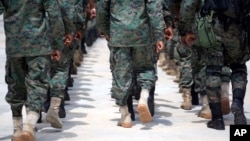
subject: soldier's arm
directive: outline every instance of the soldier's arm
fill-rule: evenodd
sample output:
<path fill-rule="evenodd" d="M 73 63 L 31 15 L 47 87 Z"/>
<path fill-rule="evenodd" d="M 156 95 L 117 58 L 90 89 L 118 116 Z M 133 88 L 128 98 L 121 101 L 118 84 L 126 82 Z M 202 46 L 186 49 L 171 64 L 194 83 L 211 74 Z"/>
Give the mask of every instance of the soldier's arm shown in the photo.
<path fill-rule="evenodd" d="M 76 30 L 77 32 L 81 31 L 81 32 L 83 31 L 83 27 L 85 23 L 85 18 L 84 13 L 85 9 L 83 7 L 83 0 L 74 0 L 76 1 L 75 4 L 75 24 Z"/>
<path fill-rule="evenodd" d="M 180 13 L 180 20 L 178 25 L 178 29 L 179 29 L 181 35 L 186 35 L 184 34 L 192 32 L 192 28 L 195 23 L 195 14 L 198 10 L 196 9 L 199 9 L 200 3 L 201 0 L 183 0 L 181 4 Z"/>
<path fill-rule="evenodd" d="M 148 0 L 147 4 L 146 2 L 147 13 L 149 17 L 150 21 L 150 25 L 152 30 L 152 33 L 154 37 L 154 41 L 163 41 L 164 39 L 164 22 L 162 9 L 162 5 L 161 1 L 157 0 Z"/>
<path fill-rule="evenodd" d="M 98 29 L 105 35 L 110 35 L 110 1 L 108 0 L 97 0 L 97 18 L 96 20 Z"/>
<path fill-rule="evenodd" d="M 49 28 L 51 40 L 51 46 L 53 50 L 62 50 L 64 46 L 63 41 L 63 37 L 65 32 L 64 27 L 64 25 L 62 19 L 61 10 L 57 2 L 58 1 L 52 0 L 48 0 L 44 2 L 44 6 L 48 16 L 47 22 L 48 21 Z"/>
<path fill-rule="evenodd" d="M 169 0 L 163 0 L 162 4 L 163 12 L 163 17 L 167 28 L 168 27 L 173 26 L 173 18 L 171 13 L 170 10 L 169 5 L 170 7 Z"/>
<path fill-rule="evenodd" d="M 64 23 L 65 33 L 66 34 L 72 34 L 72 36 L 75 32 L 75 26 L 73 20 L 74 22 L 74 7 L 73 3 L 72 3 L 67 0 L 57 0 L 61 9 L 63 22 Z"/>

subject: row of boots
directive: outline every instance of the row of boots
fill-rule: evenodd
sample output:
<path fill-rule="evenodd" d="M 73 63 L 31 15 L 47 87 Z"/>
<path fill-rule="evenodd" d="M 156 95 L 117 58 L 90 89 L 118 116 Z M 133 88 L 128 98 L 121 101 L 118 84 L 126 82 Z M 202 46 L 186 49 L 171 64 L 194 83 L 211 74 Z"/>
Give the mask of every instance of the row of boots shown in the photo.
<path fill-rule="evenodd" d="M 200 102 L 202 103 L 202 107 L 198 114 L 199 117 L 212 120 L 207 123 L 207 127 L 219 130 L 224 130 L 225 128 L 224 122 L 223 119 L 223 115 L 226 115 L 230 113 L 230 110 L 234 115 L 234 124 L 237 125 L 246 125 L 247 123 L 246 118 L 244 114 L 243 102 L 245 93 L 243 90 L 233 90 L 233 98 L 232 103 L 230 109 L 229 90 L 229 82 L 223 82 L 221 85 L 221 101 L 217 103 L 209 103 L 206 95 L 201 95 L 200 93 Z M 169 60 L 165 53 L 160 53 L 158 64 L 158 66 L 162 68 L 169 75 L 176 76 L 175 80 L 173 81 L 178 83 L 180 80 L 180 67 L 176 65 L 175 61 L 173 60 Z M 182 93 L 182 97 L 183 101 L 179 107 L 185 110 L 191 110 L 194 104 L 191 88 L 181 88 L 178 90 Z"/>
<path fill-rule="evenodd" d="M 223 114 L 224 115 L 226 115 L 230 113 L 230 109 L 229 92 L 229 83 L 224 82 L 221 86 L 221 106 Z M 211 119 L 212 115 L 211 116 L 211 111 L 210 109 L 208 100 L 206 94 L 200 94 L 200 99 L 202 106 L 201 110 L 198 112 L 198 116 L 207 119 Z M 183 88 L 182 91 L 182 95 L 183 101 L 180 107 L 185 110 L 191 110 L 193 106 L 192 101 L 191 87 L 190 89 L 186 88 Z"/>
<path fill-rule="evenodd" d="M 25 123 L 23 125 L 23 118 L 21 117 L 13 117 L 13 122 L 14 130 L 12 138 L 12 141 L 34 141 L 36 140 L 35 133 L 35 127 L 40 117 L 40 113 L 34 112 L 35 111 L 30 111 L 29 108 L 26 108 L 26 111 L 27 115 Z M 50 106 L 47 113 L 46 118 L 46 122 L 50 123 L 52 127 L 61 129 L 63 125 L 59 117 L 59 109 L 61 102 L 61 98 L 53 97 L 52 96 Z"/>

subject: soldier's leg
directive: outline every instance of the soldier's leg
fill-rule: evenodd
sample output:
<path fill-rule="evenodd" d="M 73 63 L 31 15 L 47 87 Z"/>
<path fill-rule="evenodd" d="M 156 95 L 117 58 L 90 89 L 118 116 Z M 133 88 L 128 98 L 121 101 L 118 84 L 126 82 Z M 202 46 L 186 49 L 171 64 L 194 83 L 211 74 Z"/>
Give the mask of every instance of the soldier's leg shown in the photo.
<path fill-rule="evenodd" d="M 23 122 L 22 109 L 24 104 L 25 104 L 27 97 L 27 91 L 25 85 L 25 76 L 27 71 L 25 66 L 22 64 L 26 64 L 24 63 L 24 59 L 20 58 L 7 58 L 6 65 L 5 69 L 6 69 L 5 79 L 8 86 L 8 91 L 6 95 L 5 99 L 10 105 L 12 115 L 13 125 L 13 132 L 12 139 L 19 137 L 21 133 L 22 129 Z"/>
<path fill-rule="evenodd" d="M 132 57 L 131 53 L 133 48 L 109 47 L 110 51 L 110 66 L 112 74 L 112 85 L 111 92 L 112 92 L 111 96 L 116 100 L 116 104 L 120 107 L 121 117 L 118 123 L 118 126 L 121 126 L 125 128 L 131 128 L 132 126 L 131 116 L 128 110 L 127 102 L 132 84 L 133 76 L 133 70 Z"/>
<path fill-rule="evenodd" d="M 35 140 L 35 127 L 39 118 L 39 113 L 40 113 L 44 103 L 49 86 L 49 80 L 50 82 L 49 75 L 50 61 L 50 57 L 49 55 L 47 56 L 27 57 L 25 61 L 26 61 L 27 66 L 28 70 L 27 75 L 25 78 L 25 84 L 27 88 L 27 103 L 26 101 L 27 108 L 29 108 L 23 128 L 23 130 L 20 136 L 20 140 Z"/>
<path fill-rule="evenodd" d="M 155 81 L 157 80 L 157 76 L 156 63 L 157 59 L 155 51 L 151 46 L 146 46 L 148 47 L 139 47 L 134 49 L 133 52 L 133 56 L 134 62 L 133 67 L 134 65 L 134 70 L 136 74 L 137 83 L 140 87 L 141 88 L 140 97 L 138 104 L 138 111 L 140 116 L 140 120 L 143 122 L 148 123 L 146 122 L 151 122 L 152 118 L 149 107 L 149 101 L 150 93 L 151 89 L 155 86 Z"/>
<path fill-rule="evenodd" d="M 59 118 L 59 112 L 60 108 L 62 108 L 61 111 L 61 112 L 65 112 L 64 107 L 61 107 L 59 106 L 65 106 L 60 104 L 64 101 L 65 89 L 68 75 L 69 57 L 67 56 L 68 50 L 68 48 L 66 48 L 62 51 L 63 55 L 61 56 L 63 56 L 59 62 L 52 62 L 51 65 L 51 72 L 50 91 L 50 106 L 47 113 L 46 120 L 46 121 L 50 123 L 52 127 L 57 128 L 62 128 L 63 125 L 60 119 Z"/>
<path fill-rule="evenodd" d="M 221 93 L 220 95 L 221 87 L 221 74 L 222 68 L 221 66 L 209 65 L 208 65 L 206 69 L 206 92 L 208 97 L 209 105 L 210 108 L 212 113 L 212 120 L 207 123 L 207 127 L 212 128 L 219 130 L 225 130 L 225 126 L 224 123 L 222 110 L 221 105 Z"/>
<path fill-rule="evenodd" d="M 174 76 L 176 76 L 176 63 L 174 55 L 175 47 L 176 42 L 172 40 L 169 40 L 168 43 L 169 49 L 168 51 L 169 55 L 168 53 L 169 58 L 167 68 L 164 68 L 162 69 L 166 71 L 166 74 Z"/>
<path fill-rule="evenodd" d="M 230 68 L 229 68 L 225 66 L 222 69 L 222 77 L 221 92 L 221 97 L 222 109 L 223 115 L 229 114 L 230 112 L 230 108 L 229 93 L 229 87 L 231 76 L 231 72 Z"/>
<path fill-rule="evenodd" d="M 234 124 L 237 125 L 246 125 L 247 123 L 246 118 L 244 114 L 244 99 L 246 91 L 247 79 L 247 66 L 244 64 L 231 64 L 230 68 L 232 69 L 232 77 L 231 75 L 232 86 L 233 98 L 231 106 L 231 111 L 234 115 Z"/>
<path fill-rule="evenodd" d="M 204 65 L 203 67 L 198 64 L 196 64 L 193 70 L 194 82 L 195 85 L 194 90 L 198 93 L 200 94 L 200 99 L 202 106 L 201 110 L 198 113 L 198 117 L 209 119 L 211 119 L 212 116 L 208 101 L 207 95 L 206 92 L 206 87 L 205 83 L 206 79 L 206 68 Z M 197 61 L 196 63 L 198 63 Z"/>
<path fill-rule="evenodd" d="M 192 50 L 189 48 L 185 47 L 185 45 L 184 44 L 180 44 L 177 48 L 177 51 L 179 55 L 181 64 L 182 64 L 181 67 L 180 73 L 181 75 L 179 85 L 182 89 L 182 95 L 183 101 L 180 107 L 185 110 L 191 110 L 192 108 L 192 100 L 191 89 L 193 84 L 193 80 L 192 71 L 191 62 Z"/>

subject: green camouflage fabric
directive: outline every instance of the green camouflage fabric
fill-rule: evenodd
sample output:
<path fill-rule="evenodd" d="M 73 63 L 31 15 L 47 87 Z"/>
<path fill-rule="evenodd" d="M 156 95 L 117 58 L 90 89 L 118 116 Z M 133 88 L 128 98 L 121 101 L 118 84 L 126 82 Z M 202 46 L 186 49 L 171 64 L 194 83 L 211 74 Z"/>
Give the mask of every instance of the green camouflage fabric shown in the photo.
<path fill-rule="evenodd" d="M 124 48 L 118 47 L 110 47 L 110 60 L 112 75 L 112 88 L 111 90 L 112 94 L 112 98 L 116 99 L 116 104 L 119 105 L 123 106 L 127 104 L 127 97 L 129 96 L 131 88 L 132 88 L 133 80 L 133 76 L 135 73 L 137 81 L 136 79 L 136 81 L 139 86 L 143 89 L 147 89 L 150 90 L 154 85 L 155 87 L 155 81 L 157 80 L 157 76 L 155 68 L 156 59 L 155 54 L 155 52 L 152 46 L 147 46 L 143 47 L 138 47 L 134 48 L 128 47 L 129 48 L 122 47 Z"/>
<path fill-rule="evenodd" d="M 26 106 L 32 111 L 39 113 L 41 110 L 45 100 L 49 86 L 50 76 L 49 78 L 50 62 L 50 57 L 48 54 L 47 56 L 25 57 L 27 58 L 13 57 L 7 58 L 6 62 L 5 71 L 6 71 L 5 78 L 6 83 L 8 86 L 8 91 L 6 95 L 5 100 L 10 104 L 12 112 L 12 116 L 14 117 L 18 117 L 22 116 L 22 109 L 24 105 Z"/>
<path fill-rule="evenodd" d="M 164 36 L 163 35 L 164 23 L 162 11 L 162 6 L 160 1 L 149 0 L 146 4 L 144 0 L 137 1 L 139 0 L 124 1 L 118 0 L 119 1 L 110 0 L 112 1 L 106 0 L 108 1 L 97 1 L 97 20 L 98 26 L 105 35 L 110 35 L 111 39 L 108 44 L 110 51 L 110 67 L 112 74 L 112 80 L 111 97 L 115 99 L 117 105 L 123 106 L 127 104 L 127 99 L 131 91 L 133 83 L 133 79 L 136 78 L 136 83 L 143 89 L 150 89 L 155 86 L 155 82 L 157 79 L 156 68 L 156 64 L 157 59 L 154 41 L 163 41 Z M 111 15 L 114 16 L 109 19 L 107 15 Z"/>
<path fill-rule="evenodd" d="M 66 84 L 68 77 L 69 72 L 70 60 L 72 55 L 71 53 L 73 49 L 71 47 L 67 47 L 65 46 L 62 51 L 62 57 L 60 61 L 58 62 L 53 61 L 51 62 L 51 66 L 50 79 L 51 77 L 50 84 L 50 97 L 58 97 L 63 99 L 64 97 L 64 89 L 66 88 Z M 74 4 L 72 1 L 64 0 L 57 0 L 63 14 L 62 13 L 62 18 L 64 23 L 65 33 L 68 34 L 74 34 L 75 32 L 74 15 L 75 13 L 74 8 Z"/>
<path fill-rule="evenodd" d="M 192 49 L 187 47 L 182 43 L 180 43 L 177 47 L 178 57 L 179 55 L 180 67 L 181 67 L 180 70 L 180 80 L 179 84 L 180 88 L 191 88 L 191 87 L 193 84 L 193 79 L 191 63 L 192 51 Z"/>
<path fill-rule="evenodd" d="M 73 0 L 57 0 L 60 7 L 61 8 L 62 18 L 64 25 L 65 30 L 65 34 L 74 34 L 75 32 L 74 17 L 75 9 L 74 5 Z"/>
<path fill-rule="evenodd" d="M 131 0 L 127 1 L 121 0 L 107 0 L 101 1 L 97 1 L 98 5 L 97 14 L 97 27 L 106 35 L 110 35 L 111 38 L 109 42 L 109 46 L 122 47 L 134 47 L 151 45 L 153 43 L 157 41 L 163 41 L 164 35 L 163 31 L 164 27 L 164 23 L 162 11 L 162 5 L 161 1 L 157 0 L 148 0 L 145 5 L 145 0 Z M 148 28 L 150 23 L 151 28 Z"/>
<path fill-rule="evenodd" d="M 75 13 L 74 14 L 74 22 L 76 29 L 76 31 L 83 31 L 83 26 L 85 22 L 85 18 L 84 14 L 85 10 L 83 4 L 83 0 L 74 0 Z"/>
<path fill-rule="evenodd" d="M 221 21 L 217 18 L 213 18 L 213 26 L 218 42 L 215 46 L 212 46 L 207 48 L 203 48 L 196 42 L 192 48 L 196 50 L 197 54 L 196 57 L 200 59 L 199 62 L 207 66 L 206 71 L 206 83 L 205 81 L 207 93 L 213 102 L 219 101 L 220 98 L 219 93 L 221 83 L 223 79 L 229 81 L 223 77 L 224 76 L 223 72 L 223 68 L 217 68 L 219 67 L 228 66 L 232 72 L 226 73 L 227 75 L 231 74 L 231 80 L 233 89 L 238 88 L 245 90 L 247 82 L 247 69 L 245 64 L 249 59 L 248 48 L 244 46 L 240 46 L 240 28 L 238 23 L 233 19 L 225 16 L 224 18 L 229 18 L 231 21 L 227 30 L 225 30 L 224 22 L 227 20 Z M 187 0 L 182 3 L 180 18 L 180 27 L 179 29 L 181 33 L 192 32 L 196 33 L 195 20 L 200 9 L 201 8 L 202 0 Z"/>
<path fill-rule="evenodd" d="M 6 51 L 7 57 L 13 56 L 17 57 L 28 56 L 33 56 L 46 55 L 51 53 L 51 49 L 57 49 L 62 50 L 63 46 L 63 39 L 64 33 L 63 23 L 61 17 L 61 12 L 56 1 L 52 0 L 48 0 L 44 1 L 40 0 L 20 0 L 16 1 L 2 0 L 2 4 L 3 4 L 5 8 L 4 17 L 4 26 L 6 37 Z M 46 15 L 49 16 L 46 21 Z"/>

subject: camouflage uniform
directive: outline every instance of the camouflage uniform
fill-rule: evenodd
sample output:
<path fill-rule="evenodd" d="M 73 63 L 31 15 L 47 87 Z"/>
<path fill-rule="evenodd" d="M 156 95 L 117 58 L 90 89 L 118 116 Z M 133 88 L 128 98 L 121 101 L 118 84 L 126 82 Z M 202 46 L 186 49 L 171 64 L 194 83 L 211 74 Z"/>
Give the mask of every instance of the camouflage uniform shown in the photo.
<path fill-rule="evenodd" d="M 64 30 L 62 25 L 61 14 L 56 3 L 53 1 L 47 1 L 43 3 L 38 0 L 36 2 L 28 3 L 28 0 L 19 1 L 11 2 L 3 1 L 4 5 L 6 9 L 4 13 L 4 18 L 6 38 L 6 52 L 7 56 L 6 67 L 6 82 L 8 85 L 8 92 L 6 96 L 6 100 L 11 106 L 12 111 L 14 116 L 21 116 L 22 105 L 26 102 L 31 111 L 39 112 L 41 109 L 43 101 L 48 89 L 49 83 L 49 74 L 50 54 L 53 49 L 57 49 L 62 50 L 63 46 L 63 42 L 62 38 L 64 34 Z M 49 24 L 52 34 L 53 38 L 51 39 L 49 38 L 48 29 L 45 25 L 45 15 L 44 11 L 48 12 Z M 40 9 L 33 8 L 33 12 L 29 7 L 37 7 L 40 6 L 44 8 L 43 10 L 39 11 Z M 35 15 L 30 15 L 30 13 L 35 13 L 42 14 L 37 17 L 31 17 Z M 38 21 L 33 21 L 34 18 L 41 20 Z M 14 12 L 18 11 L 18 15 Z M 27 26 L 20 26 L 24 24 Z M 22 9 L 20 8 L 22 5 Z M 25 16 L 28 14 L 29 16 Z"/>
<path fill-rule="evenodd" d="M 244 115 L 243 104 L 247 81 L 247 70 L 246 63 L 249 59 L 247 47 L 242 47 L 239 42 L 241 37 L 239 24 L 237 24 L 234 18 L 225 16 L 224 18 L 231 19 L 231 23 L 226 31 L 224 26 L 227 20 L 220 21 L 216 16 L 213 20 L 213 25 L 216 36 L 218 41 L 216 45 L 207 47 L 203 47 L 197 46 L 200 53 L 199 53 L 202 57 L 200 58 L 206 66 L 206 92 L 208 96 L 209 101 L 209 105 L 212 112 L 212 121 L 208 122 L 208 127 L 217 129 L 221 130 L 225 129 L 222 115 L 221 106 L 221 96 L 220 92 L 222 79 L 221 80 L 222 70 L 222 66 L 227 65 L 232 71 L 231 77 L 233 96 L 233 101 L 231 106 L 231 110 L 235 115 L 235 124 L 246 124 L 246 120 Z M 196 31 L 193 25 L 195 21 L 195 14 L 197 14 L 203 2 L 202 0 L 188 0 L 183 2 L 183 7 L 181 11 L 181 23 L 180 30 L 183 36 L 186 33 L 191 32 L 195 33 Z"/>
<path fill-rule="evenodd" d="M 53 109 L 57 109 L 59 105 L 60 107 L 60 117 L 65 117 L 66 115 L 64 107 L 64 96 L 67 91 L 66 90 L 65 91 L 69 72 L 70 61 L 71 57 L 70 58 L 71 47 L 64 47 L 62 51 L 62 57 L 60 61 L 52 61 L 51 63 L 51 67 L 50 78 L 51 76 L 50 84 L 50 88 L 48 92 L 47 99 L 45 103 L 45 112 L 49 111 L 49 107 Z M 74 12 L 73 3 L 69 3 L 71 2 L 67 0 L 58 0 L 58 3 L 61 9 L 62 14 L 62 18 L 65 30 L 65 35 L 70 35 L 70 33 L 73 37 L 75 32 L 75 27 L 73 23 L 73 14 Z M 56 115 L 57 117 L 58 113 L 57 112 L 52 114 L 51 114 L 50 110 L 47 114 L 46 120 L 47 118 L 52 115 Z M 58 100 L 58 103 L 53 102 Z M 57 104 L 57 106 L 54 105 Z"/>
<path fill-rule="evenodd" d="M 64 90 L 66 86 L 66 81 L 68 77 L 69 65 L 70 54 L 68 53 L 72 50 L 71 49 L 70 47 L 64 47 L 62 53 L 62 59 L 58 62 L 52 62 L 51 67 L 51 74 L 50 97 L 58 97 L 62 99 L 64 98 Z M 58 0 L 58 2 L 61 8 L 62 13 L 62 17 L 64 25 L 65 30 L 65 34 L 72 34 L 72 36 L 75 32 L 75 27 L 73 23 L 73 15 L 74 11 L 73 4 L 71 3 L 67 0 Z"/>
<path fill-rule="evenodd" d="M 156 79 L 155 70 L 155 59 L 156 61 L 154 46 L 152 43 L 163 40 L 163 21 L 161 4 L 154 0 L 147 4 L 148 10 L 148 18 L 142 19 L 138 17 L 142 15 L 146 15 L 144 4 L 145 6 L 144 0 L 140 1 L 111 1 L 113 0 L 105 2 L 102 6 L 107 6 L 104 8 L 111 8 L 102 10 L 97 8 L 99 18 L 98 19 L 98 26 L 105 35 L 110 35 L 111 38 L 108 44 L 110 48 L 110 60 L 112 73 L 113 77 L 112 88 L 112 97 L 116 99 L 116 104 L 121 105 L 121 106 L 126 105 L 126 100 L 128 96 L 128 92 L 131 87 L 132 81 L 132 75 L 135 71 L 137 75 L 137 81 L 142 89 L 151 89 L 155 84 Z M 147 24 L 142 22 L 142 21 L 146 20 L 151 23 L 154 37 L 152 40 L 150 29 Z M 118 18 L 120 22 L 115 22 L 117 21 L 112 19 L 107 18 L 110 14 L 115 15 L 114 19 Z M 156 11 L 152 10 L 152 11 L 150 9 L 160 9 Z M 142 20 L 134 20 L 134 18 L 140 19 Z M 107 4 L 110 2 L 110 5 Z"/>
<path fill-rule="evenodd" d="M 5 8 L 4 15 L 4 26 L 6 37 L 6 72 L 5 79 L 8 86 L 8 91 L 5 98 L 8 103 L 10 104 L 14 123 L 14 128 L 13 141 L 17 136 L 22 141 L 24 136 L 32 140 L 35 140 L 34 132 L 34 128 L 39 117 L 39 113 L 43 105 L 49 86 L 50 76 L 49 78 L 50 64 L 50 55 L 54 49 L 61 51 L 64 46 L 63 43 L 64 30 L 60 9 L 55 0 L 49 0 L 45 1 L 39 0 L 22 0 L 16 1 L 2 0 L 1 2 Z M 27 114 L 25 123 L 22 129 L 22 109 L 25 104 L 29 109 Z"/>
<path fill-rule="evenodd" d="M 178 31 L 177 33 L 177 28 L 179 12 L 178 10 L 179 10 L 181 0 L 163 0 L 163 9 L 167 9 L 163 11 L 165 23 L 166 23 L 166 28 L 171 27 L 172 27 L 174 32 L 174 36 L 173 39 L 169 40 L 166 40 L 165 45 L 166 43 L 166 47 L 164 51 L 165 53 L 165 57 L 167 61 L 166 65 L 161 68 L 166 71 L 167 74 L 172 75 L 177 75 L 177 68 L 176 64 L 178 64 L 178 56 L 176 53 L 176 45 L 178 44 L 179 40 Z"/>

